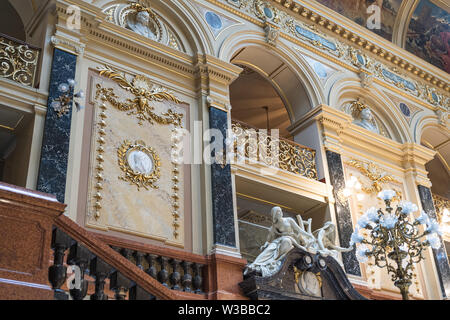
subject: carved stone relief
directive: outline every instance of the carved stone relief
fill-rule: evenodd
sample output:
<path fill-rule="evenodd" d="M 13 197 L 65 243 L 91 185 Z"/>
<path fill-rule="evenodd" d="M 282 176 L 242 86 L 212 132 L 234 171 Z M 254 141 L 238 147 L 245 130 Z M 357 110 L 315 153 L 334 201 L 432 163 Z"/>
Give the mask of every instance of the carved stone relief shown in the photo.
<path fill-rule="evenodd" d="M 126 28 L 134 32 L 151 40 L 159 42 L 180 51 L 185 51 L 179 37 L 176 33 L 154 9 L 134 2 L 131 3 L 117 4 L 108 7 L 103 10 L 107 15 L 107 20 L 122 27 Z"/>

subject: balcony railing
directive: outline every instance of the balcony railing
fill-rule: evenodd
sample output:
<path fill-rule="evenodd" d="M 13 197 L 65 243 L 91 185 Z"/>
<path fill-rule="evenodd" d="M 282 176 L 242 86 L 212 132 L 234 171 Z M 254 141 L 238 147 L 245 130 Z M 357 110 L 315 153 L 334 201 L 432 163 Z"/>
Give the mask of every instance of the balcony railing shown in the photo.
<path fill-rule="evenodd" d="M 262 164 L 273 167 L 315 180 L 318 180 L 315 159 L 316 151 L 310 148 L 301 145 L 289 140 L 281 138 L 275 138 L 269 135 L 266 130 L 262 131 L 240 121 L 232 120 L 232 130 L 236 141 L 235 148 L 238 154 L 240 148 L 247 159 L 253 159 Z"/>
<path fill-rule="evenodd" d="M 39 57 L 40 49 L 27 44 L 24 42 L 0 33 L 0 77 L 9 79 L 24 85 L 33 87 L 35 79 Z"/>
<path fill-rule="evenodd" d="M 436 217 L 438 221 L 444 229 L 444 231 L 448 231 L 448 227 L 446 228 L 447 224 L 450 224 L 450 211 L 449 213 L 450 207 L 450 199 L 434 194 L 432 195 L 436 213 Z M 449 233 L 450 236 L 450 232 L 445 232 Z"/>

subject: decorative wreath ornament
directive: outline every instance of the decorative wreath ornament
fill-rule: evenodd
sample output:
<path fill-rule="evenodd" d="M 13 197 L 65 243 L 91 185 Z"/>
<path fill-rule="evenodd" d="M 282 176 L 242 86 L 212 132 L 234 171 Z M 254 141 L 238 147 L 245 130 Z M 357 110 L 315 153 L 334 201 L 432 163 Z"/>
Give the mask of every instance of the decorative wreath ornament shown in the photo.
<path fill-rule="evenodd" d="M 137 186 L 139 191 L 141 187 L 149 191 L 149 188 L 158 189 L 159 187 L 156 183 L 160 178 L 160 170 L 161 162 L 159 156 L 152 147 L 147 147 L 144 141 L 136 141 L 134 144 L 126 139 L 123 144 L 117 149 L 118 159 L 118 163 L 121 169 L 124 173 L 124 176 L 120 176 L 119 179 L 129 182 L 129 183 Z"/>

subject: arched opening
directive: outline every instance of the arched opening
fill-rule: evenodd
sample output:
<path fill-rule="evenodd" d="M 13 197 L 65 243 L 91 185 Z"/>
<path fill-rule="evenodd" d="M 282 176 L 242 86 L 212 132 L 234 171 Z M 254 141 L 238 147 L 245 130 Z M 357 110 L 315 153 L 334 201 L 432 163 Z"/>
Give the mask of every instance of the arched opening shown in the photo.
<path fill-rule="evenodd" d="M 239 65 L 244 70 L 237 79 L 230 85 L 230 99 L 232 107 L 231 115 L 234 120 L 238 120 L 258 129 L 279 129 L 279 136 L 288 139 L 292 139 L 292 137 L 287 129 L 291 123 L 286 107 L 282 99 L 276 90 L 270 82 L 255 70 L 245 65 Z"/>
<path fill-rule="evenodd" d="M 0 33 L 5 35 L 26 42 L 26 34 L 24 25 L 21 18 L 9 1 L 0 1 Z"/>
<path fill-rule="evenodd" d="M 306 86 L 300 77 L 297 68 L 264 46 L 251 45 L 240 49 L 231 57 L 231 63 L 243 68 L 243 72 L 230 86 L 231 118 L 257 129 L 278 129 L 280 138 L 289 140 L 294 149 L 301 140 L 303 133 L 292 133 L 290 129 L 294 123 L 313 108 Z M 281 187 L 272 185 L 269 181 L 256 180 L 237 174 L 236 178 L 237 208 L 240 244 L 240 252 L 249 262 L 253 261 L 260 252 L 260 248 L 266 240 L 268 230 L 272 224 L 271 207 L 278 206 L 282 208 L 284 215 L 296 219 L 296 215 L 300 215 L 305 219 L 312 218 L 313 228 L 318 228 L 325 221 L 326 213 L 326 203 L 309 198 L 295 190 L 288 191 Z"/>
<path fill-rule="evenodd" d="M 450 172 L 450 136 L 446 131 L 440 130 L 436 127 L 429 127 L 424 130 L 421 139 L 421 144 L 436 151 L 435 158 L 426 164 L 426 169 L 428 173 L 428 177 L 432 184 L 431 189 L 435 206 L 437 218 L 440 223 L 443 233 L 443 238 L 448 257 L 450 254 Z"/>

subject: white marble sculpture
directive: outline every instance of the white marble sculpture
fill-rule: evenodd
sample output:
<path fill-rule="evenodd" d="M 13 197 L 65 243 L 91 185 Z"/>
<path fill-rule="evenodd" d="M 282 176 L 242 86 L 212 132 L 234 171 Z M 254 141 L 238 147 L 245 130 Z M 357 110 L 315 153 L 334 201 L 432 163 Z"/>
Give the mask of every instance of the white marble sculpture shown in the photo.
<path fill-rule="evenodd" d="M 157 39 L 156 35 L 153 33 L 149 26 L 150 20 L 150 15 L 147 11 L 143 10 L 137 12 L 136 15 L 131 15 L 130 13 L 127 17 L 127 27 L 133 31 L 150 39 L 156 41 Z"/>
<path fill-rule="evenodd" d="M 246 274 L 249 271 L 256 271 L 265 277 L 273 274 L 278 270 L 281 265 L 281 261 L 289 251 L 290 251 L 295 247 L 307 250 L 305 246 L 309 246 L 311 241 L 313 240 L 312 235 L 308 235 L 306 231 L 298 225 L 294 219 L 287 217 L 283 217 L 283 213 L 280 207 L 275 207 L 271 209 L 272 219 L 272 223 L 266 243 L 261 248 L 263 251 L 258 256 L 253 263 L 248 266 L 244 273 Z"/>
<path fill-rule="evenodd" d="M 272 223 L 266 243 L 261 248 L 262 252 L 258 256 L 252 263 L 248 265 L 244 273 L 256 272 L 265 277 L 275 274 L 281 266 L 282 260 L 293 248 L 299 248 L 314 254 L 319 253 L 323 256 L 332 256 L 338 261 L 339 252 L 348 252 L 354 248 L 342 248 L 335 245 L 336 226 L 331 222 L 328 222 L 321 228 L 311 233 L 311 219 L 305 222 L 302 220 L 301 216 L 297 215 L 298 223 L 293 219 L 288 217 L 283 217 L 283 213 L 280 207 L 275 207 L 271 209 L 272 219 Z M 307 225 L 307 230 L 304 229 Z"/>
<path fill-rule="evenodd" d="M 343 248 L 335 245 L 336 235 L 336 228 L 335 224 L 330 221 L 327 221 L 322 228 L 320 228 L 313 232 L 316 240 L 314 249 L 323 256 L 331 256 L 342 265 L 342 264 L 339 258 L 339 252 L 349 252 L 353 250 L 353 246 L 347 248 Z"/>
<path fill-rule="evenodd" d="M 132 152 L 131 152 L 128 158 L 128 163 L 130 167 L 133 171 L 141 174 L 145 174 L 147 175 L 151 173 L 153 169 L 153 163 L 150 157 L 145 153 L 141 151 L 134 151 Z"/>
<path fill-rule="evenodd" d="M 363 105 L 360 105 L 354 109 L 353 114 L 353 115 L 355 119 L 353 122 L 355 124 L 366 129 L 375 133 L 379 133 L 379 131 L 378 127 L 374 124 L 374 119 L 371 111 L 367 106 Z"/>

